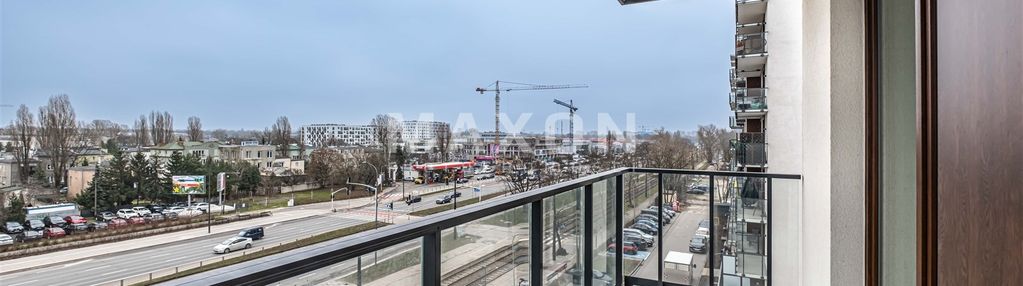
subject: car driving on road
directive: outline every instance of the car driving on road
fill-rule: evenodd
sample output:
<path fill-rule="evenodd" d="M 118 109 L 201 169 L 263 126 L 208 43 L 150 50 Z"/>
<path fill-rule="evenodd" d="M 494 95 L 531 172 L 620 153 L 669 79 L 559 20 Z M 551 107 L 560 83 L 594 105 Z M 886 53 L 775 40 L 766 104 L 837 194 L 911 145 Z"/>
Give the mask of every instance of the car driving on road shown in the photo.
<path fill-rule="evenodd" d="M 247 249 L 251 247 L 252 242 L 252 238 L 238 237 L 234 237 L 224 241 L 217 245 L 213 247 L 214 253 L 221 254 L 226 254 L 232 251 L 243 249 Z"/>

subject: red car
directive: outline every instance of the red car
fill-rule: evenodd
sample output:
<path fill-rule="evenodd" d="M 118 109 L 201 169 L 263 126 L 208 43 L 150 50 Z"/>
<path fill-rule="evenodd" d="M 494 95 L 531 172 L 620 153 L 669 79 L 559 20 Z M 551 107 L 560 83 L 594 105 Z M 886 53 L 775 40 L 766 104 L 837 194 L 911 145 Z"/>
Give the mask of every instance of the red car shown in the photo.
<path fill-rule="evenodd" d="M 128 223 L 133 225 L 144 224 L 146 223 L 145 219 L 141 217 L 135 216 L 137 217 L 132 217 L 128 219 Z"/>
<path fill-rule="evenodd" d="M 77 224 L 81 223 L 82 224 L 87 223 L 87 219 L 83 217 L 75 215 L 70 215 L 72 216 L 65 216 L 64 219 L 67 224 Z"/>
<path fill-rule="evenodd" d="M 623 249 L 623 253 L 626 254 L 634 255 L 638 253 L 638 249 L 637 245 L 633 242 L 625 242 Z M 609 243 L 607 248 L 608 252 L 614 252 L 616 249 L 616 244 L 614 243 Z"/>
<path fill-rule="evenodd" d="M 128 222 L 126 220 L 119 218 L 115 218 L 108 221 L 108 227 L 111 228 L 117 228 L 124 227 L 128 226 Z"/>
<path fill-rule="evenodd" d="M 64 230 L 58 227 L 52 227 L 50 228 L 45 228 L 43 232 L 43 236 L 48 239 L 55 238 L 59 238 L 65 236 L 66 234 Z"/>

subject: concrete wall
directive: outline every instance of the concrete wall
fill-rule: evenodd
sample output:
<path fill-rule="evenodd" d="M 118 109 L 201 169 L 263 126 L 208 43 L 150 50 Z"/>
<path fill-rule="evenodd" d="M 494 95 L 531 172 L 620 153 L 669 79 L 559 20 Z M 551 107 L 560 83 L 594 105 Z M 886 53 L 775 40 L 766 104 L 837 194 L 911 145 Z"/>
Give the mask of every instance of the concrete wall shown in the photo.
<path fill-rule="evenodd" d="M 767 24 L 769 52 L 766 81 L 769 92 L 768 101 L 767 136 L 769 152 L 769 173 L 802 173 L 803 179 L 798 186 L 790 182 L 776 182 L 773 195 L 773 284 L 778 285 L 863 285 L 864 97 L 863 2 L 859 0 L 848 1 L 805 0 L 801 1 L 769 1 L 767 13 Z"/>

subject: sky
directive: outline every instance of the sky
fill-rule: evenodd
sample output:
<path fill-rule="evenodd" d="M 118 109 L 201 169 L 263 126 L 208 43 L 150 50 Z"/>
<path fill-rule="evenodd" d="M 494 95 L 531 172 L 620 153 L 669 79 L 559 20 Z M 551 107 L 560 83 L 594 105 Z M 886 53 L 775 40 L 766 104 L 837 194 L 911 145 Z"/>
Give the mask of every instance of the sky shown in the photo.
<path fill-rule="evenodd" d="M 200 116 L 205 129 L 261 129 L 272 124 L 278 116 L 288 116 L 293 125 L 320 123 L 367 124 L 376 114 L 395 113 L 412 120 L 427 112 L 435 119 L 467 126 L 472 120 L 480 130 L 493 130 L 494 94 L 481 95 L 473 90 L 499 81 L 543 84 L 585 84 L 588 88 L 540 91 L 515 91 L 502 93 L 501 111 L 514 120 L 527 113 L 532 115 L 520 125 L 523 131 L 543 131 L 548 117 L 568 111 L 551 100 L 573 101 L 579 109 L 576 123 L 584 130 L 595 130 L 601 112 L 623 129 L 631 112 L 637 129 L 694 130 L 698 124 L 727 125 L 729 56 L 734 36 L 734 2 L 709 0 L 663 0 L 621 7 L 615 0 L 506 0 L 412 1 L 406 0 L 324 1 L 3 1 L 0 7 L 0 122 L 11 122 L 18 105 L 25 104 L 34 112 L 53 94 L 69 94 L 79 120 L 106 119 L 129 125 L 140 115 L 154 110 L 169 111 L 175 118 L 175 128 L 185 129 L 187 116 Z"/>

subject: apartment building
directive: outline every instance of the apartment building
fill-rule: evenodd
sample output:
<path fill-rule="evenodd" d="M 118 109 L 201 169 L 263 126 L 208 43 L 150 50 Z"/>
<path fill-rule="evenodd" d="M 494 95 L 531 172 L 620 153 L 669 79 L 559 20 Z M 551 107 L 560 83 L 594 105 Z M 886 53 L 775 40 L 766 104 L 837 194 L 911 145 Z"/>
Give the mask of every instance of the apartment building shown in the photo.
<path fill-rule="evenodd" d="M 400 123 L 400 144 L 408 147 L 408 152 L 415 154 L 424 154 L 431 153 L 437 146 L 436 138 L 439 132 L 444 131 L 450 132 L 450 126 L 448 123 L 436 121 L 412 120 L 407 120 Z"/>
<path fill-rule="evenodd" d="M 230 162 L 246 162 L 261 169 L 271 168 L 274 167 L 276 146 L 270 145 L 262 145 L 255 141 L 243 141 L 236 145 L 230 144 L 219 145 L 220 156 L 218 159 Z"/>
<path fill-rule="evenodd" d="M 313 147 L 340 146 L 367 146 L 376 144 L 376 127 L 372 125 L 322 124 L 313 124 L 300 127 L 300 133 L 304 143 Z"/>
<path fill-rule="evenodd" d="M 579 284 L 584 285 L 1018 285 L 1022 281 L 1023 197 L 1018 190 L 1023 183 L 1023 149 L 1018 142 L 1023 130 L 1023 32 L 1023 6 L 1019 0 L 940 1 L 936 0 L 779 1 L 736 0 L 735 50 L 729 82 L 734 87 L 728 103 L 733 112 L 732 127 L 746 133 L 735 138 L 735 171 L 676 170 L 635 167 L 617 169 L 493 200 L 328 244 L 308 246 L 306 251 L 278 254 L 168 282 L 183 285 L 244 284 L 296 284 L 336 280 L 349 284 L 414 285 L 484 284 L 517 285 Z M 705 205 L 708 242 L 706 254 L 685 253 L 686 249 L 665 252 L 667 226 L 648 226 L 657 242 L 646 256 L 625 253 L 626 224 L 634 219 L 629 180 L 638 176 L 654 177 L 655 204 L 638 206 L 663 219 L 664 178 L 698 176 L 710 184 Z M 378 252 L 415 253 L 415 258 L 389 264 L 389 273 L 362 267 L 366 255 Z M 487 243 L 455 254 L 448 238 L 467 234 L 486 238 Z M 653 265 L 654 271 L 632 271 L 638 264 Z M 649 0 L 619 0 L 623 5 Z M 562 238 L 570 243 L 553 247 Z"/>

